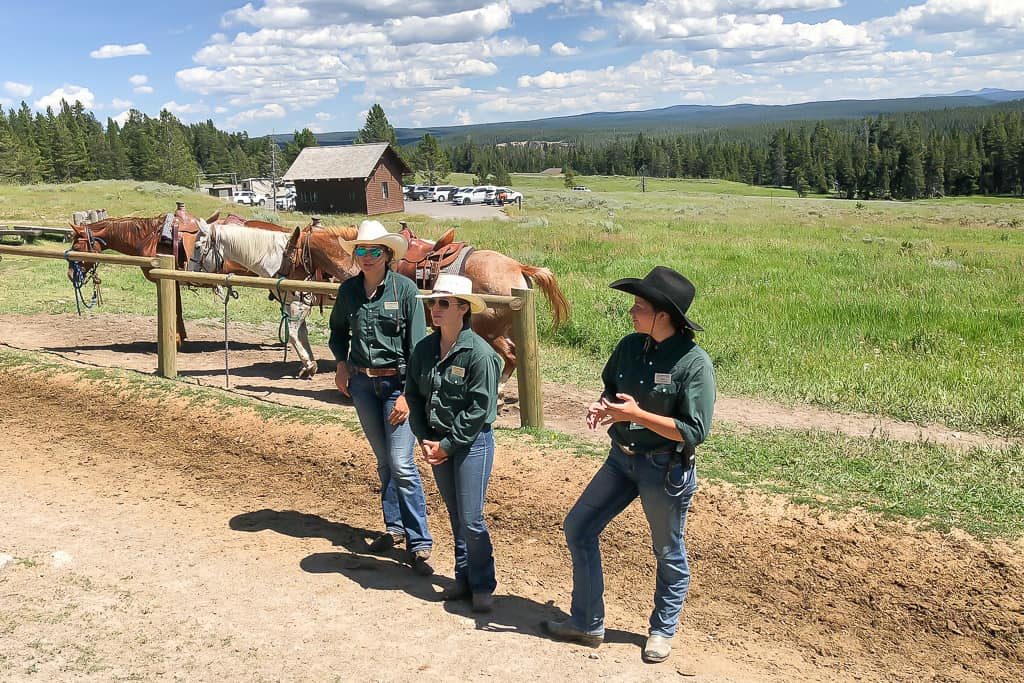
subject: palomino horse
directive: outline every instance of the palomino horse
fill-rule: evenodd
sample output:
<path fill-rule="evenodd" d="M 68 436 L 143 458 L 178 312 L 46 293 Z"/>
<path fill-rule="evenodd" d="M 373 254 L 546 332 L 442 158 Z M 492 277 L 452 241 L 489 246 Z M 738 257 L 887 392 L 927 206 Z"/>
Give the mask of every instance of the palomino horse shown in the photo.
<path fill-rule="evenodd" d="M 312 227 L 286 232 L 280 226 L 270 223 L 231 220 L 202 226 L 189 266 L 191 270 L 215 272 L 224 261 L 237 262 L 259 276 L 306 280 L 326 280 L 328 276 L 343 282 L 356 272 L 350 257 L 341 247 L 339 239 L 354 239 L 355 229 Z M 287 316 L 289 341 L 301 360 L 300 378 L 311 378 L 317 372 L 317 365 L 309 342 L 306 320 L 311 309 L 313 297 L 304 293 L 280 292 L 279 296 Z"/>
<path fill-rule="evenodd" d="M 179 202 L 177 210 L 172 214 L 148 218 L 140 217 L 109 218 L 86 225 L 70 224 L 74 232 L 71 250 L 97 253 L 109 249 L 128 255 L 151 257 L 159 254 L 174 255 L 177 267 L 184 268 L 187 254 L 191 253 L 198 233 L 200 221 L 194 218 L 185 208 L 183 203 Z M 96 263 L 69 262 L 68 277 L 74 281 L 88 275 L 95 267 Z M 180 290 L 179 284 L 177 302 L 177 343 L 179 347 L 187 335 L 182 316 Z M 148 274 L 150 268 L 142 268 L 144 276 L 153 281 Z"/>
<path fill-rule="evenodd" d="M 438 266 L 457 265 L 464 249 L 472 250 L 461 259 L 460 273 L 473 281 L 473 292 L 478 294 L 510 296 L 513 288 L 523 289 L 531 286 L 531 282 L 536 283 L 545 294 L 551 307 L 553 323 L 555 327 L 568 319 L 570 312 L 569 304 L 550 269 L 526 265 L 496 251 L 472 249 L 468 244 L 452 242 L 454 230 L 449 230 L 436 242 L 420 239 L 403 223 L 402 233 L 409 241 L 409 248 L 405 257 L 396 264 L 396 271 L 414 280 L 421 289 L 431 289 L 437 274 Z M 510 335 L 514 312 L 509 307 L 488 309 L 472 316 L 472 328 L 493 347 L 504 360 L 504 366 L 499 382 L 499 393 L 516 368 L 516 350 Z"/>

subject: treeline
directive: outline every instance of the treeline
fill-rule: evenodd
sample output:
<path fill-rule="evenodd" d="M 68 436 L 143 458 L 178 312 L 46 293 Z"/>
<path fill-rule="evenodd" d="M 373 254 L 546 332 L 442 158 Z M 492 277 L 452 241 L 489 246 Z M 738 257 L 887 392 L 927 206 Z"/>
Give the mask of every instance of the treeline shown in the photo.
<path fill-rule="evenodd" d="M 236 173 L 238 178 L 269 177 L 276 164 L 277 175 L 282 175 L 301 147 L 317 143 L 309 131 L 296 132 L 296 140 L 281 150 L 266 137 L 250 139 L 246 133 L 230 133 L 216 129 L 212 121 L 186 125 L 165 109 L 155 119 L 133 109 L 122 126 L 108 117 L 105 127 L 78 102 L 71 104 L 62 101 L 59 109 L 33 113 L 25 102 L 0 117 L 0 181 L 23 183 L 62 182 L 102 179 L 155 180 L 183 186 L 194 186 L 199 174 Z"/>
<path fill-rule="evenodd" d="M 991 194 L 1018 194 L 1024 193 L 1024 114 L 1018 110 L 988 110 L 986 114 L 955 115 L 945 112 L 866 118 L 860 121 L 836 121 L 786 125 L 754 134 L 747 128 L 738 135 L 723 130 L 710 133 L 652 136 L 643 133 L 598 141 L 575 140 L 571 148 L 494 147 L 466 141 L 447 148 L 454 170 L 481 175 L 480 169 L 535 173 L 550 167 L 567 167 L 583 175 L 644 175 L 656 177 L 722 178 L 757 185 L 790 186 L 799 192 L 832 193 L 849 198 L 915 198 L 948 195 Z"/>

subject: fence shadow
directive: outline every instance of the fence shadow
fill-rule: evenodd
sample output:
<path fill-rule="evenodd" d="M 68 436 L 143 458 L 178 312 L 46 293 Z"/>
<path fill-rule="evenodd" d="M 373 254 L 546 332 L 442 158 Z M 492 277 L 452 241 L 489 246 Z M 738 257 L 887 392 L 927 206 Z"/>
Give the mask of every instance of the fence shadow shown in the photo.
<path fill-rule="evenodd" d="M 42 347 L 45 351 L 66 353 L 88 351 L 105 351 L 123 354 L 146 355 L 153 355 L 157 353 L 157 342 L 148 341 L 123 342 L 104 344 L 88 344 L 69 346 Z M 187 341 L 180 350 L 176 351 L 180 354 L 203 353 L 223 351 L 223 342 L 209 341 Z M 241 351 L 251 351 L 272 350 L 279 347 L 265 344 L 245 342 L 231 342 L 231 349 Z"/>
<path fill-rule="evenodd" d="M 436 575 L 429 577 L 417 576 L 405 563 L 404 551 L 393 550 L 387 555 L 368 555 L 368 542 L 377 533 L 340 522 L 331 522 L 319 516 L 295 511 L 260 510 L 239 515 L 231 519 L 229 524 L 232 529 L 249 532 L 268 530 L 299 538 L 323 538 L 348 552 L 331 552 L 315 553 L 302 559 L 299 565 L 304 571 L 315 574 L 339 573 L 367 590 L 400 590 L 413 597 L 428 602 L 436 602 L 448 612 L 472 618 L 478 630 L 499 633 L 507 632 L 548 639 L 542 623 L 549 619 L 563 619 L 568 616 L 551 601 L 543 603 L 520 596 L 495 594 L 493 612 L 485 614 L 472 613 L 469 603 L 464 601 L 440 602 L 440 591 L 453 585 L 453 579 Z M 610 629 L 605 634 L 605 642 L 631 644 L 642 648 L 644 636 L 630 632 Z"/>

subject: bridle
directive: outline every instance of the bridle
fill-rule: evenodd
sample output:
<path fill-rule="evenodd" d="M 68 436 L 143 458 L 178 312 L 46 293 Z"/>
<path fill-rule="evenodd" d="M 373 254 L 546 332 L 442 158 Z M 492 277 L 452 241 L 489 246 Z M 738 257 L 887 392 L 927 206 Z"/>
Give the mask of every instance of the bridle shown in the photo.
<path fill-rule="evenodd" d="M 71 271 L 70 278 L 74 290 L 77 312 L 81 315 L 81 307 L 91 308 L 102 302 L 99 286 L 101 281 L 97 274 L 98 268 L 98 263 L 94 262 L 87 266 L 83 266 L 82 262 L 70 260 L 69 253 L 76 250 L 74 246 L 84 239 L 87 247 L 84 251 L 91 253 L 98 253 L 107 247 L 107 241 L 93 234 L 90 225 L 84 226 L 85 236 L 77 235 L 70 248 L 65 253 L 65 258 L 68 262 Z M 93 283 L 93 292 L 91 298 L 87 303 L 81 290 L 86 286 L 88 280 Z"/>

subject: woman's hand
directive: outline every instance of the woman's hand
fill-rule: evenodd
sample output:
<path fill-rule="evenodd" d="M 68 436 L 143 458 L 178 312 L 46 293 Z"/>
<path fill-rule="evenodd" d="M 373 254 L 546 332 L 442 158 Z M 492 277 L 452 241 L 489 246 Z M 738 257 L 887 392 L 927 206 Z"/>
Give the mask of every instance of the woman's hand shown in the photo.
<path fill-rule="evenodd" d="M 440 446 L 439 442 L 435 441 L 424 440 L 420 442 L 423 456 L 427 463 L 433 466 L 443 464 L 449 458 L 449 454 Z"/>
<path fill-rule="evenodd" d="M 634 398 L 630 395 L 622 393 L 617 393 L 616 396 L 621 402 L 615 403 L 603 398 L 601 401 L 603 408 L 603 413 L 600 424 L 609 424 L 619 422 L 632 422 L 644 412 L 639 406 Z"/>
<path fill-rule="evenodd" d="M 396 426 L 402 424 L 408 418 L 409 410 L 406 398 L 402 393 L 396 400 L 392 411 L 388 418 L 391 425 Z"/>
<path fill-rule="evenodd" d="M 595 430 L 605 415 L 605 408 L 603 399 L 594 402 L 588 406 L 586 418 L 587 425 L 591 430 Z"/>
<path fill-rule="evenodd" d="M 348 386 L 349 384 L 349 371 L 346 362 L 339 362 L 337 365 L 335 382 L 338 389 L 345 397 L 350 397 Z"/>

